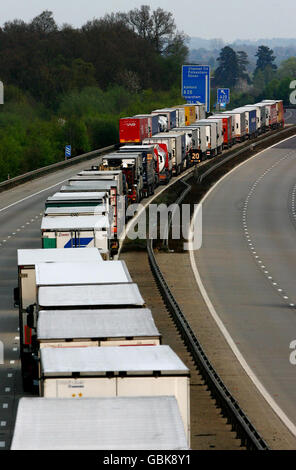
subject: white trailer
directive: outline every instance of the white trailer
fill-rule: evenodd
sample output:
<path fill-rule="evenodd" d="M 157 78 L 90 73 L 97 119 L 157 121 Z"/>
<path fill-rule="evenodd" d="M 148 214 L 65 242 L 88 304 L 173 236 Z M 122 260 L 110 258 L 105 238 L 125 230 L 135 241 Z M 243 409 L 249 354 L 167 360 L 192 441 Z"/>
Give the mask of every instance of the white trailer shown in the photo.
<path fill-rule="evenodd" d="M 39 287 L 37 293 L 37 307 L 38 311 L 43 310 L 61 310 L 71 308 L 71 309 L 108 308 L 142 308 L 145 304 L 144 300 L 141 295 L 136 283 L 122 283 L 120 284 L 111 284 L 64 286 L 59 286 Z"/>
<path fill-rule="evenodd" d="M 204 120 L 200 120 L 195 122 L 196 123 L 191 124 L 191 126 L 198 127 L 205 127 L 207 147 L 206 154 L 209 157 L 217 156 L 218 152 L 217 129 L 217 123 L 211 120 L 205 119 Z"/>
<path fill-rule="evenodd" d="M 94 247 L 106 251 L 110 251 L 111 233 L 111 227 L 112 221 L 110 212 L 106 215 L 80 216 L 43 217 L 41 225 L 42 241 L 42 248 L 86 248 Z"/>
<path fill-rule="evenodd" d="M 85 192 L 82 191 L 74 193 L 58 192 L 51 196 L 46 199 L 45 207 L 68 207 L 87 206 L 94 207 L 102 205 L 109 207 L 109 196 L 106 191 L 94 192 Z"/>
<path fill-rule="evenodd" d="M 261 110 L 261 131 L 265 133 L 269 126 L 269 117 L 270 119 L 269 107 L 265 104 L 267 103 L 255 103 L 253 106 L 259 107 Z"/>
<path fill-rule="evenodd" d="M 40 395 L 49 398 L 71 398 L 75 399 L 94 398 L 105 396 L 175 396 L 178 404 L 188 442 L 190 438 L 190 392 L 189 388 L 190 374 L 188 369 L 185 365 L 169 346 L 155 346 L 149 347 L 133 346 L 125 347 L 96 347 L 74 348 L 41 348 L 40 353 Z"/>
<path fill-rule="evenodd" d="M 73 310 L 54 310 L 40 311 L 38 315 L 37 326 L 37 340 L 39 348 L 48 347 L 68 347 L 91 346 L 99 346 L 104 347 L 109 346 L 146 345 L 153 346 L 161 344 L 161 336 L 155 325 L 152 314 L 150 309 L 145 308 L 141 309 L 132 308 L 128 309 L 103 309 L 99 310 L 95 309 Z"/>
<path fill-rule="evenodd" d="M 161 397 L 116 397 L 92 398 L 76 401 L 72 399 L 21 398 L 19 402 L 11 450 L 113 450 L 188 450 L 190 443 L 186 439 L 183 425 L 177 403 L 174 397 L 170 396 Z"/>
<path fill-rule="evenodd" d="M 184 107 L 177 107 L 173 108 L 176 110 L 176 123 L 177 127 L 182 127 L 186 126 L 185 109 Z"/>
<path fill-rule="evenodd" d="M 127 193 L 126 185 L 123 173 L 119 170 L 109 171 L 98 170 L 94 172 L 87 171 L 89 172 L 82 172 L 75 176 L 70 178 L 67 182 L 71 185 L 80 185 L 78 184 L 86 185 L 87 181 L 90 185 L 93 183 L 95 184 L 96 181 L 115 181 L 117 186 L 117 191 L 118 195 L 123 195 Z"/>
<path fill-rule="evenodd" d="M 217 149 L 218 153 L 221 153 L 223 149 L 224 138 L 223 133 L 223 124 L 222 119 L 221 119 L 213 117 L 209 120 L 215 122 L 217 127 L 216 126 L 217 136 Z"/>

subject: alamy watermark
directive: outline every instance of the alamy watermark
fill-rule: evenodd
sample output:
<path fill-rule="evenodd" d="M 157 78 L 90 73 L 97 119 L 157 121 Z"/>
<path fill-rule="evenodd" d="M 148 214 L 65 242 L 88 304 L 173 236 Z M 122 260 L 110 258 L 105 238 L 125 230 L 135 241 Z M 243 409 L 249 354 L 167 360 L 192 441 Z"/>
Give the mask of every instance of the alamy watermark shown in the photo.
<path fill-rule="evenodd" d="M 202 244 L 202 204 L 194 204 L 193 218 L 192 215 L 192 208 L 190 204 L 185 204 L 179 205 L 174 203 L 170 205 L 162 204 L 150 204 L 146 207 L 140 203 L 132 204 L 125 206 L 125 198 L 116 197 L 116 206 L 113 206 L 106 217 L 109 217 L 108 223 L 110 227 L 108 237 L 112 239 L 116 238 L 121 241 L 126 237 L 131 240 L 141 239 L 164 240 L 168 239 L 184 241 L 183 246 L 183 250 L 197 250 L 201 248 Z M 99 240 L 106 235 L 106 228 L 101 230 L 101 218 L 96 225 L 96 239 Z M 97 206 L 95 210 L 95 215 L 102 215 L 101 206 Z M 111 231 L 113 225 L 116 225 L 116 232 Z M 126 221 L 131 221 L 126 228 Z"/>

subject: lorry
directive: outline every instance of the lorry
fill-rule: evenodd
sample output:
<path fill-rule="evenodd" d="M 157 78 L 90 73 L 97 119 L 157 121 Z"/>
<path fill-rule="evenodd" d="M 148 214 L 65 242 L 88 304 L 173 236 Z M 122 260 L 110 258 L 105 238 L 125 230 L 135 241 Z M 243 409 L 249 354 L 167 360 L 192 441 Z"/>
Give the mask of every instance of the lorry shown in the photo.
<path fill-rule="evenodd" d="M 221 119 L 219 118 L 213 118 L 209 121 L 212 123 L 215 123 L 216 125 L 217 146 L 217 151 L 218 153 L 222 153 L 224 140 L 223 133 L 223 123 Z M 198 121 L 199 123 L 202 122 L 206 122 L 209 120 L 207 119 Z"/>
<path fill-rule="evenodd" d="M 121 147 L 120 152 L 125 152 L 130 151 L 135 152 L 139 150 L 147 152 L 154 156 L 154 166 L 155 182 L 155 186 L 159 185 L 161 179 L 165 176 L 166 162 L 168 158 L 168 153 L 166 144 L 158 144 L 154 143 L 150 144 L 143 143 L 142 145 L 138 146 L 137 145 L 131 146 L 127 146 Z"/>
<path fill-rule="evenodd" d="M 178 175 L 185 168 L 187 160 L 186 159 L 186 145 L 185 134 L 178 132 L 171 131 L 167 133 L 160 133 L 155 135 L 151 138 L 143 141 L 145 144 L 149 143 L 166 144 L 167 148 L 170 155 L 171 163 L 171 168 L 172 174 Z"/>
<path fill-rule="evenodd" d="M 176 399 L 172 396 L 159 396 L 131 397 L 126 396 L 122 397 L 110 397 L 90 398 L 86 400 L 60 399 L 49 399 L 37 397 L 21 398 L 18 405 L 15 427 L 12 441 L 11 450 L 72 450 L 76 451 L 91 450 L 143 450 L 148 449 L 174 451 L 189 450 L 191 444 L 186 438 L 185 431 Z"/>
<path fill-rule="evenodd" d="M 236 111 L 230 110 L 232 111 L 222 112 L 223 116 L 224 114 L 229 115 L 233 115 L 235 118 L 235 122 L 234 133 L 236 142 L 243 142 L 246 138 L 246 124 L 245 111 Z"/>
<path fill-rule="evenodd" d="M 223 148 L 228 148 L 232 147 L 233 143 L 232 130 L 232 116 L 228 115 L 215 114 L 213 115 L 208 117 L 208 119 L 220 119 L 222 120 L 223 132 Z"/>
<path fill-rule="evenodd" d="M 181 106 L 179 107 L 172 108 L 176 110 L 176 127 L 182 127 L 186 126 L 185 109 L 185 108 Z"/>
<path fill-rule="evenodd" d="M 140 202 L 143 197 L 143 164 L 142 155 L 139 153 L 124 154 L 116 153 L 111 153 L 113 154 L 104 155 L 102 162 L 100 166 L 100 170 L 116 170 L 120 169 L 124 173 L 126 182 L 128 189 L 128 204 Z"/>
<path fill-rule="evenodd" d="M 207 146 L 206 153 L 207 157 L 210 158 L 216 156 L 218 153 L 217 131 L 217 123 L 211 120 L 205 119 L 204 120 L 196 121 L 197 122 L 191 125 L 197 128 L 204 127 L 205 127 L 206 138 L 206 142 Z"/>
<path fill-rule="evenodd" d="M 253 106 L 259 107 L 261 110 L 261 133 L 262 133 L 266 132 L 269 127 L 269 109 L 265 103 L 255 103 Z M 248 104 L 247 106 L 249 106 Z"/>
<path fill-rule="evenodd" d="M 99 346 L 104 347 L 108 346 L 147 345 L 159 345 L 161 342 L 161 336 L 155 325 L 152 314 L 150 309 L 145 308 L 141 309 L 132 308 L 128 309 L 122 309 L 61 310 L 57 311 L 52 310 L 42 311 L 38 312 L 37 329 L 37 344 L 38 349 L 45 347 L 72 347 Z"/>
<path fill-rule="evenodd" d="M 149 145 L 141 144 L 143 145 L 124 146 L 119 149 L 119 154 L 129 154 L 136 153 L 142 155 L 143 183 L 143 196 L 148 197 L 154 194 L 155 188 L 158 184 L 159 180 L 157 169 L 158 171 L 158 153 L 153 145 Z"/>
<path fill-rule="evenodd" d="M 257 135 L 263 133 L 265 129 L 265 125 L 266 111 L 264 105 L 262 106 L 256 105 L 258 104 L 250 105 L 252 104 L 248 104 L 243 107 L 244 108 L 249 108 L 253 110 L 255 109 L 256 111 L 256 121 L 257 131 Z"/>
<path fill-rule="evenodd" d="M 148 137 L 150 137 L 159 132 L 160 131 L 158 119 L 158 115 L 154 114 L 139 114 L 134 116 L 134 117 L 139 118 L 147 118 L 148 122 Z"/>
<path fill-rule="evenodd" d="M 119 123 L 119 135 L 120 143 L 129 143 L 133 142 L 138 143 L 142 142 L 142 140 L 148 137 L 149 133 L 148 118 L 144 117 L 127 117 L 123 118 L 120 118 Z"/>
<path fill-rule="evenodd" d="M 97 398 L 105 396 L 174 396 L 177 400 L 187 439 L 190 440 L 190 371 L 169 346 L 162 345 L 158 346 L 146 347 L 141 346 L 111 347 L 57 348 L 41 348 L 40 353 L 40 368 L 39 395 L 48 398 L 71 398 L 75 400 L 83 400 L 87 398 Z"/>
<path fill-rule="evenodd" d="M 173 130 L 176 131 L 180 131 L 185 133 L 189 147 L 189 164 L 192 165 L 201 162 L 205 157 L 207 148 L 206 135 L 206 128 L 203 126 L 198 127 L 190 126 L 186 126 L 184 127 L 180 127 Z"/>
<path fill-rule="evenodd" d="M 87 286 L 94 286 L 92 287 L 111 285 L 123 285 L 132 284 L 132 280 L 124 262 L 118 261 L 105 261 L 103 262 L 89 262 L 63 263 L 47 262 L 35 264 L 35 284 L 33 279 L 25 284 L 31 288 L 29 292 L 25 292 L 27 299 L 26 304 L 28 304 L 28 296 L 32 302 L 24 309 L 24 301 L 20 310 L 19 325 L 22 340 L 21 345 L 21 357 L 23 381 L 24 387 L 26 391 L 32 389 L 36 378 L 36 356 L 35 356 L 37 337 L 36 331 L 39 311 L 38 302 L 39 291 L 44 289 L 70 287 L 78 290 Z M 58 302 L 57 296 L 54 302 Z"/>
<path fill-rule="evenodd" d="M 188 104 L 184 104 L 180 105 L 177 105 L 172 108 L 183 108 L 185 111 L 185 125 L 187 126 L 195 122 L 196 120 L 196 110 L 194 105 Z"/>
<path fill-rule="evenodd" d="M 234 109 L 233 111 L 241 111 L 245 113 L 246 129 L 246 136 L 250 139 L 255 138 L 259 134 L 261 123 L 261 109 L 256 107 L 246 106 Z"/>
<path fill-rule="evenodd" d="M 270 111 L 270 126 L 271 128 L 282 127 L 284 126 L 284 110 L 283 101 L 281 100 L 264 100 L 261 102 L 265 104 L 269 107 Z"/>
<path fill-rule="evenodd" d="M 159 132 L 164 132 L 168 131 L 173 128 L 176 127 L 176 123 L 177 119 L 176 110 L 172 108 L 165 108 L 161 109 L 153 110 L 151 114 L 156 115 L 158 116 L 159 128 Z"/>

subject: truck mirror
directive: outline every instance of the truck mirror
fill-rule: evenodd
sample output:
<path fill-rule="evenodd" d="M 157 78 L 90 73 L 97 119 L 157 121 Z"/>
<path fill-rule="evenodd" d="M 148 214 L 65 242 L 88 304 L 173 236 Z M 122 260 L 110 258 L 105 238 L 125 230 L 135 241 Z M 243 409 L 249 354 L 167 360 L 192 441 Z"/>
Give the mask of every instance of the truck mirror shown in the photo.
<path fill-rule="evenodd" d="M 14 295 L 14 307 L 19 307 L 19 288 L 17 287 L 16 288 L 15 287 L 13 291 Z"/>
<path fill-rule="evenodd" d="M 35 313 L 32 312 L 28 313 L 27 318 L 27 326 L 30 328 L 34 328 L 34 314 Z"/>

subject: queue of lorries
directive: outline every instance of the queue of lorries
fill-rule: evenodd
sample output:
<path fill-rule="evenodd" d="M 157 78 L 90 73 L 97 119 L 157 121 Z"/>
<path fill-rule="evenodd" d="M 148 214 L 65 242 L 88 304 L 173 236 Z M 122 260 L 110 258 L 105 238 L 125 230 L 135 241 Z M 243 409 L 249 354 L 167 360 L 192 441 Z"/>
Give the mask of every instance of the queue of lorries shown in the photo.
<path fill-rule="evenodd" d="M 42 249 L 18 250 L 18 285 L 14 293 L 15 305 L 19 307 L 20 349 L 24 390 L 40 396 L 20 399 L 11 449 L 190 449 L 190 427 L 189 370 L 169 346 L 163 345 L 150 309 L 146 306 L 138 287 L 133 281 L 124 262 L 110 259 L 118 252 L 120 231 L 126 220 L 126 206 L 152 194 L 158 184 L 166 182 L 189 166 L 216 155 L 235 143 L 284 124 L 282 101 L 265 101 L 206 118 L 203 104 L 182 105 L 120 120 L 120 146 L 118 151 L 104 156 L 96 167 L 79 172 L 46 201 L 41 227 Z"/>

